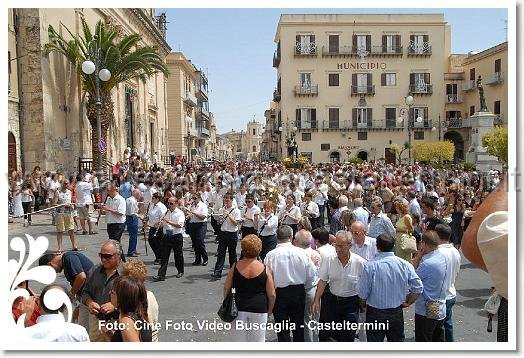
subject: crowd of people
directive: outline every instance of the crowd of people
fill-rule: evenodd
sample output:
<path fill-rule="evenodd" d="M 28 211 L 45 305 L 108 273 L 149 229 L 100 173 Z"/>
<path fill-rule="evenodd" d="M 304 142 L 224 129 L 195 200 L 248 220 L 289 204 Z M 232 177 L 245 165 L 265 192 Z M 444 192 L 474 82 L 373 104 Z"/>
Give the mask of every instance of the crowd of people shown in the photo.
<path fill-rule="evenodd" d="M 229 268 L 224 285 L 225 296 L 235 287 L 239 321 L 257 326 L 258 330 L 236 330 L 232 340 L 264 342 L 270 315 L 279 326 L 278 341 L 384 341 L 404 341 L 404 309 L 415 304 L 415 341 L 454 342 L 452 312 L 456 296 L 455 282 L 460 268 L 460 252 L 464 233 L 482 202 L 501 182 L 500 172 L 483 174 L 473 170 L 437 169 L 429 165 L 394 165 L 382 163 L 310 165 L 305 168 L 288 168 L 277 162 L 216 162 L 206 165 L 189 165 L 173 160 L 170 167 L 162 168 L 156 162 L 147 170 L 128 153 L 113 169 L 113 177 L 101 188 L 94 174 L 84 171 L 68 178 L 60 173 L 42 173 L 39 167 L 25 177 L 15 171 L 10 178 L 10 209 L 13 217 L 24 217 L 24 225 L 31 225 L 31 213 L 47 206 L 52 208 L 52 224 L 56 226 L 57 250 L 40 262 L 64 272 L 72 287 L 70 293 L 79 300 L 77 322 L 85 327 L 91 341 L 150 341 L 156 339 L 155 325 L 141 324 L 142 330 L 121 331 L 100 328 L 98 320 L 119 322 L 128 327 L 133 322 L 158 322 L 158 306 L 153 294 L 145 289 L 146 272 L 137 249 L 139 231 L 141 226 L 159 268 L 152 281 L 166 281 L 170 256 L 173 251 L 177 278 L 184 276 L 184 237 L 190 237 L 193 266 L 208 266 L 210 257 L 217 256 L 210 279 L 221 281 L 227 252 Z M 93 210 L 105 216 L 108 237 L 99 254 L 102 263 L 95 265 L 77 249 L 75 234 L 95 234 Z M 210 233 L 218 244 L 217 252 L 209 253 L 205 239 Z M 70 237 L 72 251 L 63 251 L 62 236 L 65 231 Z M 125 229 L 130 235 L 126 254 L 121 242 Z M 117 271 L 121 261 L 124 265 L 123 276 Z M 237 258 L 237 245 L 240 240 L 241 256 Z"/>

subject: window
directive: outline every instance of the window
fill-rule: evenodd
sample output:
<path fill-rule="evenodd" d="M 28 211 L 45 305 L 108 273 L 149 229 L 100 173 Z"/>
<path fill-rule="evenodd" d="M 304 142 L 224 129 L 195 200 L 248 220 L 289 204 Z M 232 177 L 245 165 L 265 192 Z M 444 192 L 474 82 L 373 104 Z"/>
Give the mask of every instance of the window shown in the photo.
<path fill-rule="evenodd" d="M 296 109 L 296 122 L 297 128 L 302 129 L 312 129 L 310 128 L 316 129 L 317 127 L 316 116 L 316 109 L 314 108 L 299 108 L 301 109 Z"/>
<path fill-rule="evenodd" d="M 300 73 L 300 85 L 302 90 L 311 90 L 311 73 Z"/>
<path fill-rule="evenodd" d="M 323 143 L 325 144 L 321 144 L 321 151 L 329 151 L 330 149 L 330 144 L 328 143 Z"/>
<path fill-rule="evenodd" d="M 328 74 L 328 85 L 331 87 L 338 87 L 339 85 L 339 74 L 337 73 L 332 73 Z"/>
<path fill-rule="evenodd" d="M 311 141 L 311 133 L 302 133 L 302 141 Z"/>
<path fill-rule="evenodd" d="M 500 114 L 500 99 L 499 101 L 495 101 L 494 104 L 494 114 Z"/>
<path fill-rule="evenodd" d="M 501 59 L 497 59 L 496 61 L 495 59 L 495 71 L 493 72 L 497 73 L 500 73 L 501 71 Z"/>
<path fill-rule="evenodd" d="M 339 127 L 339 108 L 329 108 L 329 128 L 332 129 L 338 129 Z"/>
<path fill-rule="evenodd" d="M 353 42 L 354 52 L 361 51 L 370 51 L 371 47 L 371 35 L 353 35 Z"/>
<path fill-rule="evenodd" d="M 426 107 L 415 107 L 411 109 L 411 123 L 413 123 L 413 127 L 418 128 L 427 127 L 428 123 L 428 108 Z M 422 121 L 418 122 L 416 118 L 422 118 Z"/>
<path fill-rule="evenodd" d="M 311 54 L 316 54 L 315 35 L 296 35 L 296 46 L 295 53 L 304 55 Z"/>
<path fill-rule="evenodd" d="M 257 148 L 255 144 L 252 148 L 253 153 L 254 152 L 257 152 Z"/>
<path fill-rule="evenodd" d="M 470 106 L 470 111 L 469 109 L 470 115 L 471 116 L 473 116 L 475 113 L 475 106 L 473 105 L 474 106 Z"/>
<path fill-rule="evenodd" d="M 11 90 L 11 71 L 12 73 L 11 66 L 11 54 L 9 50 L 8 53 L 8 91 L 10 94 Z"/>
<path fill-rule="evenodd" d="M 447 102 L 450 103 L 458 103 L 458 85 L 455 83 L 451 84 L 446 84 L 446 90 Z"/>
<path fill-rule="evenodd" d="M 381 76 L 381 85 L 384 86 L 396 86 L 396 73 L 382 73 Z"/>
<path fill-rule="evenodd" d="M 254 130 L 251 132 L 253 132 L 253 136 L 257 135 L 256 134 L 256 129 L 252 129 Z"/>
<path fill-rule="evenodd" d="M 471 68 L 470 71 L 470 80 L 473 81 L 475 80 L 475 68 Z"/>
<path fill-rule="evenodd" d="M 358 132 L 358 140 L 367 140 L 367 132 Z"/>
<path fill-rule="evenodd" d="M 338 53 L 339 51 L 339 35 L 329 35 L 328 39 L 329 43 L 329 53 Z"/>
<path fill-rule="evenodd" d="M 429 41 L 429 36 L 427 35 L 410 35 L 410 52 L 417 54 L 423 54 L 429 52 L 430 52 Z"/>
<path fill-rule="evenodd" d="M 372 83 L 372 74 L 368 73 L 359 73 L 355 74 L 352 74 L 352 94 L 364 94 L 373 92 Z"/>
<path fill-rule="evenodd" d="M 414 140 L 424 140 L 424 132 L 422 131 L 415 131 L 413 132 L 414 136 Z"/>
<path fill-rule="evenodd" d="M 386 127 L 387 128 L 395 128 L 396 126 L 396 119 L 397 121 L 396 112 L 396 108 L 391 108 L 391 107 L 385 109 Z"/>
<path fill-rule="evenodd" d="M 401 39 L 400 35 L 383 35 L 382 38 L 382 51 L 385 53 L 400 53 L 400 49 Z"/>
<path fill-rule="evenodd" d="M 301 156 L 308 158 L 308 159 L 311 164 L 312 160 L 312 152 L 301 152 L 301 154 L 300 152 Z"/>

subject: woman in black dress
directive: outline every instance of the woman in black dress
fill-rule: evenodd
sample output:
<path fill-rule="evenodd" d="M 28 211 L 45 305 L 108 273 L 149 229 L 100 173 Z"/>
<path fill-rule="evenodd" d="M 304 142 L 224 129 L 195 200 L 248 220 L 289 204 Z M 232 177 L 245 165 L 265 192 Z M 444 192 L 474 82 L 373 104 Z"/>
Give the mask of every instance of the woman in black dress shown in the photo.
<path fill-rule="evenodd" d="M 453 193 L 452 192 L 449 203 L 447 207 L 444 212 L 444 216 L 451 215 L 451 221 L 450 225 L 452 232 L 451 241 L 458 250 L 460 247 L 463 235 L 463 220 L 464 214 L 466 209 L 463 196 Z"/>

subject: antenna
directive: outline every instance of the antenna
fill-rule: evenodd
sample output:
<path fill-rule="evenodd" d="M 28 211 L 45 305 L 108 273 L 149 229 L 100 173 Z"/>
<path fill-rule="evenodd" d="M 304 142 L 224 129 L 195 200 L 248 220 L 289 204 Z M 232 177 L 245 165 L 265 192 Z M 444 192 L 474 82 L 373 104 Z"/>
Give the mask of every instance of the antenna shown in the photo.
<path fill-rule="evenodd" d="M 505 40 L 507 43 L 508 39 L 508 20 L 506 19 L 507 20 L 503 20 L 505 24 L 504 28 L 505 32 Z"/>

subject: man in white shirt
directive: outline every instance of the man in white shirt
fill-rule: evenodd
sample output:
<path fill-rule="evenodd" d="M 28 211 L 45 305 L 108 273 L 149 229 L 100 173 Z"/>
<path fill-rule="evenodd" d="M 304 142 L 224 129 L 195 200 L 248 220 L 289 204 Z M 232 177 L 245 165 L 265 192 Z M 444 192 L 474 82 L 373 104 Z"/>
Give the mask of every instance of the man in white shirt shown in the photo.
<path fill-rule="evenodd" d="M 315 180 L 315 195 L 313 196 L 313 200 L 317 205 L 319 209 L 319 217 L 317 223 L 318 227 L 324 226 L 325 222 L 324 218 L 325 216 L 325 205 L 328 199 L 327 194 L 328 196 L 328 186 L 322 182 L 321 178 L 317 177 Z"/>
<path fill-rule="evenodd" d="M 218 245 L 218 255 L 213 274 L 211 275 L 214 280 L 218 280 L 221 278 L 226 254 L 226 249 L 229 253 L 229 263 L 231 268 L 237 260 L 236 247 L 237 246 L 239 226 L 241 222 L 241 214 L 238 208 L 233 207 L 233 198 L 231 193 L 225 194 L 223 199 L 224 205 L 218 212 L 220 218 L 217 222 L 219 226 Z"/>
<path fill-rule="evenodd" d="M 291 242 L 293 231 L 288 225 L 281 225 L 277 231 L 277 239 L 278 243 L 276 248 L 268 253 L 264 261 L 265 265 L 269 267 L 273 273 L 276 290 L 276 299 L 273 312 L 275 323 L 281 322 L 282 326 L 282 330 L 276 334 L 279 342 L 291 342 L 291 333 L 293 337 L 293 342 L 304 342 L 304 336 L 305 287 L 311 287 L 316 273 L 316 269 L 312 261 L 305 251 L 292 245 Z"/>
<path fill-rule="evenodd" d="M 246 204 L 247 206 L 241 209 L 241 216 L 242 214 L 241 221 L 242 221 L 241 228 L 241 237 L 243 238 L 250 234 L 257 234 L 255 227 L 257 227 L 259 218 L 261 211 L 259 207 L 254 204 L 254 196 L 251 194 L 247 194 L 246 199 Z"/>
<path fill-rule="evenodd" d="M 208 197 L 208 205 L 216 214 L 219 209 L 223 207 L 223 202 L 224 196 L 227 191 L 223 186 L 221 180 L 217 180 L 216 184 L 214 189 Z M 218 236 L 220 229 L 220 225 L 213 216 L 211 219 L 211 224 L 214 230 L 214 234 Z"/>
<path fill-rule="evenodd" d="M 376 239 L 366 235 L 366 226 L 363 222 L 355 221 L 351 226 L 351 232 L 353 240 L 351 248 L 351 252 L 356 254 L 368 261 L 374 259 L 377 252 L 376 243 Z"/>
<path fill-rule="evenodd" d="M 141 197 L 141 191 L 138 189 L 134 189 L 131 197 L 126 200 L 126 223 L 127 229 L 129 236 L 129 244 L 128 249 L 127 256 L 136 257 L 140 254 L 136 252 L 136 248 L 138 240 L 138 225 L 139 213 L 138 202 Z"/>
<path fill-rule="evenodd" d="M 321 262 L 319 274 L 320 278 L 314 300 L 311 308 L 314 314 L 318 314 L 320 310 L 320 299 L 328 282 L 332 294 L 330 297 L 331 301 L 328 303 L 329 315 L 328 322 L 342 324 L 342 329 L 330 330 L 330 336 L 338 342 L 350 342 L 354 341 L 356 331 L 350 327 L 351 323 L 358 323 L 359 311 L 358 282 L 363 271 L 366 260 L 357 255 L 350 252 L 352 242 L 352 238 L 350 233 L 346 231 L 340 231 L 336 233 L 336 241 L 335 248 L 337 253 L 336 256 L 330 256 L 325 260 Z"/>
<path fill-rule="evenodd" d="M 452 309 L 456 301 L 456 296 L 455 281 L 458 275 L 460 268 L 460 263 L 461 259 L 459 251 L 454 247 L 453 243 L 449 242 L 452 232 L 452 230 L 450 226 L 446 224 L 436 224 L 435 229 L 439 237 L 440 243 L 438 249 L 446 258 L 448 265 L 447 267 L 446 278 L 444 285 L 448 287 L 446 295 L 446 316 L 444 320 L 444 329 L 446 342 L 454 342 L 453 332 Z"/>
<path fill-rule="evenodd" d="M 46 303 L 49 299 L 43 299 L 48 295 L 52 295 L 47 292 L 58 290 L 63 291 L 64 295 L 67 295 L 66 291 L 61 285 L 52 284 L 45 287 L 42 291 L 40 298 L 40 305 L 43 314 L 38 317 L 35 325 L 26 328 L 25 330 L 31 338 L 37 340 L 45 342 L 90 342 L 89 336 L 85 328 L 80 325 L 68 322 L 66 322 L 62 313 L 65 309 L 65 305 L 63 305 L 58 309 L 52 309 L 47 306 Z"/>
<path fill-rule="evenodd" d="M 311 310 L 311 305 L 313 302 L 317 286 L 319 280 L 317 272 L 310 286 L 305 287 L 306 294 L 305 299 L 304 322 L 305 322 L 304 335 L 305 342 L 319 342 L 318 329 L 316 326 L 317 321 Z M 310 244 L 313 239 L 311 233 L 303 229 L 295 235 L 294 245 L 304 250 L 314 263 L 317 269 L 318 269 L 320 262 L 320 254 L 311 248 Z"/>
<path fill-rule="evenodd" d="M 76 206 L 79 217 L 83 235 L 87 234 L 85 222 L 87 220 L 89 231 L 89 235 L 93 235 L 94 233 L 93 223 L 90 218 L 89 213 L 89 205 L 93 204 L 92 197 L 93 189 L 93 185 L 79 175 L 77 176 L 76 193 Z"/>
<path fill-rule="evenodd" d="M 354 214 L 357 221 L 359 221 L 365 225 L 365 227 L 366 231 L 367 231 L 369 215 L 368 211 L 362 207 L 363 203 L 362 199 L 360 198 L 355 198 L 353 201 L 354 205 L 353 214 Z"/>
<path fill-rule="evenodd" d="M 207 223 L 208 209 L 206 204 L 201 200 L 201 196 L 197 193 L 191 193 L 192 203 L 190 207 L 188 230 L 194 248 L 195 260 L 192 264 L 194 266 L 200 265 L 205 266 L 208 264 L 208 257 L 205 246 L 205 236 L 207 228 Z"/>
<path fill-rule="evenodd" d="M 301 210 L 302 216 L 306 216 L 309 220 L 313 229 L 317 228 L 318 226 L 318 219 L 320 215 L 319 209 L 317 204 L 316 203 L 312 201 L 312 194 L 308 191 L 304 196 L 304 201 L 301 206 Z"/>
<path fill-rule="evenodd" d="M 125 229 L 126 215 L 126 200 L 119 194 L 115 185 L 111 183 L 108 186 L 108 194 L 107 202 L 101 206 L 101 210 L 106 211 L 106 219 L 108 236 L 110 240 L 114 240 L 120 243 L 122 235 Z M 122 251 L 121 257 L 124 262 L 126 260 Z"/>
<path fill-rule="evenodd" d="M 163 228 L 163 237 L 161 243 L 161 266 L 158 271 L 158 275 L 153 278 L 154 281 L 164 281 L 166 276 L 167 268 L 171 251 L 174 251 L 175 266 L 179 272 L 174 277 L 181 278 L 184 274 L 184 260 L 182 248 L 183 246 L 183 237 L 182 235 L 185 222 L 185 215 L 178 207 L 178 198 L 174 196 L 168 199 L 168 211 L 161 221 Z"/>
<path fill-rule="evenodd" d="M 247 193 L 246 186 L 245 184 L 240 184 L 239 191 L 240 192 L 236 193 L 234 197 L 237 203 L 238 207 L 242 209 L 243 208 L 246 206 L 246 197 Z"/>
<path fill-rule="evenodd" d="M 167 209 L 165 205 L 161 202 L 162 197 L 159 192 L 155 192 L 152 196 L 151 203 L 149 210 L 147 214 L 148 224 L 149 229 L 148 238 L 148 242 L 153 251 L 155 257 L 154 264 L 159 266 L 161 257 L 161 241 L 163 236 L 163 232 L 161 226 L 161 220 L 166 213 Z"/>

